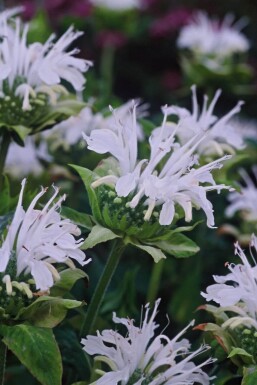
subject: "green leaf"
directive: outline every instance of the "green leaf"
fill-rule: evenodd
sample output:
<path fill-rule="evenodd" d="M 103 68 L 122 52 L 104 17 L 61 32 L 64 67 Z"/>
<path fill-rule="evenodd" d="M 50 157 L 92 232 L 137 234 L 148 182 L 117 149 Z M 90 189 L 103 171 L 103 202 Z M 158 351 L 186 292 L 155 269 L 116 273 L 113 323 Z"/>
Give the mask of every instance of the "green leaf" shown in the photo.
<path fill-rule="evenodd" d="M 50 292 L 52 297 L 63 297 L 65 293 L 69 292 L 72 288 L 76 281 L 83 278 L 87 278 L 88 281 L 88 276 L 83 270 L 76 268 L 74 269 L 67 269 L 60 272 L 60 280 L 57 281 L 51 288 Z"/>
<path fill-rule="evenodd" d="M 245 367 L 243 371 L 244 374 L 241 385 L 256 385 L 257 383 L 257 367 L 255 366 L 251 366 L 253 367 Z"/>
<path fill-rule="evenodd" d="M 98 202 L 96 194 L 94 190 L 91 186 L 92 182 L 98 179 L 97 175 L 93 172 L 85 168 L 79 166 L 73 165 L 69 165 L 77 171 L 81 178 L 86 188 L 88 194 L 90 205 L 93 215 L 97 222 L 102 223 L 103 221 L 101 211 Z"/>
<path fill-rule="evenodd" d="M 81 213 L 75 210 L 68 207 L 63 206 L 61 210 L 61 215 L 62 217 L 70 219 L 73 223 L 79 226 L 88 230 L 91 230 L 95 223 L 94 222 L 93 217 L 87 214 L 83 213 Z"/>
<path fill-rule="evenodd" d="M 1 204 L 0 209 L 0 215 L 3 215 L 8 213 L 9 210 L 10 212 L 10 204 L 11 200 L 10 195 L 10 188 L 9 181 L 7 176 L 4 176 L 4 180 L 2 188 L 0 192 L 0 200 Z"/>
<path fill-rule="evenodd" d="M 245 351 L 245 350 L 241 348 L 237 348 L 233 347 L 229 355 L 228 354 L 228 358 L 231 358 L 237 355 L 242 356 L 253 358 L 253 356 Z"/>
<path fill-rule="evenodd" d="M 31 133 L 31 129 L 25 126 L 21 125 L 14 125 L 16 126 L 11 126 L 12 130 L 14 130 L 18 136 L 21 141 L 24 142 L 24 139 Z"/>
<path fill-rule="evenodd" d="M 135 243 L 129 242 L 131 243 L 138 248 L 142 250 L 143 250 L 149 254 L 153 257 L 155 263 L 157 263 L 162 259 L 166 259 L 166 257 L 164 253 L 159 249 L 151 246 L 138 244 L 139 243 Z"/>
<path fill-rule="evenodd" d="M 187 237 L 183 234 L 179 233 L 172 233 L 168 240 L 163 240 L 155 242 L 153 244 L 165 252 L 178 258 L 186 258 L 197 253 L 200 249 L 196 244 L 196 243 Z"/>
<path fill-rule="evenodd" d="M 52 330 L 44 328 L 41 328 L 23 324 L 23 325 L 8 326 L 0 325 L 0 332 L 3 337 L 3 341 L 7 346 L 17 357 L 20 361 L 42 385 L 61 385 L 62 371 L 61 357 L 59 349 L 54 337 Z"/>
<path fill-rule="evenodd" d="M 120 237 L 120 236 L 114 233 L 114 232 L 107 228 L 101 226 L 97 224 L 92 229 L 85 241 L 81 247 L 82 250 L 87 250 L 85 249 L 93 248 L 95 245 Z"/>
<path fill-rule="evenodd" d="M 53 328 L 62 321 L 65 317 L 69 309 L 73 309 L 81 306 L 83 302 L 74 300 L 68 299 L 57 298 L 48 296 L 42 296 L 26 308 L 21 309 L 16 318 L 16 319 L 30 321 L 28 322 L 34 326 L 48 328 Z"/>

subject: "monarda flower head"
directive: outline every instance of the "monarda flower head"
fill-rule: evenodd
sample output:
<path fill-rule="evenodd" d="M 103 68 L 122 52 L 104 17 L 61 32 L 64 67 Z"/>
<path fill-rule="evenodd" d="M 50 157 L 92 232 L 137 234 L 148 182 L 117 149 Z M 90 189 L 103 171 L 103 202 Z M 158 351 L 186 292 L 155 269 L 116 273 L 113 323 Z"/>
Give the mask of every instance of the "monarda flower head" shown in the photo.
<path fill-rule="evenodd" d="M 128 318 L 118 318 L 114 312 L 113 321 L 117 324 L 122 324 L 126 329 L 126 333 L 125 337 L 116 330 L 105 330 L 101 333 L 97 331 L 97 336 L 89 336 L 81 341 L 84 346 L 83 348 L 89 355 L 96 355 L 97 360 L 109 366 L 110 370 L 106 372 L 99 370 L 100 378 L 91 385 L 182 385 L 192 385 L 196 384 L 209 385 L 211 378 L 201 369 L 206 365 L 211 364 L 214 360 L 210 358 L 196 365 L 193 361 L 195 357 L 209 349 L 205 344 L 193 352 L 190 348 L 190 342 L 186 339 L 180 339 L 185 332 L 193 323 L 191 323 L 174 338 L 170 339 L 164 334 L 156 335 L 155 331 L 159 325 L 155 322 L 158 306 L 160 301 L 157 300 L 151 316 L 148 304 L 145 308 L 145 317 L 140 327 L 134 326 L 134 321 Z"/>
<path fill-rule="evenodd" d="M 101 194 L 105 191 L 118 204 L 120 203 L 124 211 L 137 213 L 143 221 L 153 221 L 158 220 L 160 225 L 167 226 L 172 224 L 178 205 L 182 208 L 186 222 L 192 221 L 192 207 L 203 209 L 207 217 L 207 226 L 214 227 L 214 220 L 212 204 L 206 197 L 207 192 L 211 190 L 219 191 L 227 187 L 223 185 L 216 185 L 211 173 L 213 169 L 218 169 L 229 156 L 224 157 L 199 167 L 196 150 L 205 137 L 202 133 L 193 135 L 187 142 L 182 145 L 176 140 L 176 136 L 180 129 L 180 125 L 167 125 L 168 108 L 163 108 L 164 116 L 162 126 L 154 130 L 149 138 L 150 154 L 149 159 L 138 160 L 136 112 L 135 104 L 129 113 L 130 118 L 123 121 L 117 119 L 112 129 L 93 130 L 89 136 L 84 135 L 89 149 L 101 154 L 110 153 L 114 159 L 106 168 L 106 174 L 100 177 L 96 175 L 91 186 Z M 100 187 L 106 185 L 106 189 Z"/>
<path fill-rule="evenodd" d="M 87 71 L 92 63 L 86 60 L 74 57 L 78 50 L 74 49 L 67 51 L 68 47 L 83 33 L 77 32 L 71 27 L 55 42 L 55 34 L 51 35 L 44 44 L 37 42 L 27 44 L 27 36 L 29 29 L 29 24 L 23 25 L 19 17 L 11 18 L 14 12 L 7 10 L 0 13 L 0 33 L 2 37 L 0 43 L 0 122 L 1 126 L 15 131 L 22 139 L 27 133 L 38 131 L 53 124 L 79 111 L 83 105 L 75 99 L 61 83 L 63 79 L 76 91 L 80 91 L 84 88 L 85 79 L 83 73 Z"/>
<path fill-rule="evenodd" d="M 197 12 L 192 18 L 188 24 L 181 29 L 177 43 L 179 48 L 192 50 L 197 55 L 206 55 L 206 62 L 208 63 L 207 59 L 209 54 L 209 65 L 214 64 L 218 65 L 219 61 L 236 53 L 246 52 L 249 48 L 249 43 L 247 39 L 240 31 L 242 28 L 242 23 L 238 22 L 233 25 L 234 17 L 228 14 L 222 22 L 210 19 L 206 13 L 202 12 Z"/>
<path fill-rule="evenodd" d="M 240 264 L 228 263 L 226 265 L 230 271 L 226 276 L 213 276 L 216 283 L 207 287 L 206 292 L 201 293 L 204 298 L 208 301 L 216 302 L 217 306 L 207 305 L 202 307 L 215 316 L 216 325 L 209 323 L 203 325 L 199 327 L 206 331 L 211 331 L 218 339 L 231 357 L 238 355 L 250 363 L 257 363 L 257 267 L 252 254 L 253 266 L 250 263 L 241 247 L 236 242 L 235 247 L 235 253 L 241 260 Z M 257 238 L 253 234 L 250 245 L 253 250 L 257 251 Z"/>
<path fill-rule="evenodd" d="M 201 156 L 221 156 L 225 153 L 234 154 L 236 150 L 241 150 L 245 146 L 243 137 L 243 133 L 238 130 L 237 126 L 233 124 L 232 117 L 240 112 L 243 102 L 239 101 L 235 107 L 220 119 L 214 115 L 214 109 L 222 91 L 218 89 L 208 107 L 208 98 L 205 94 L 202 110 L 200 110 L 197 99 L 196 90 L 196 86 L 192 86 L 192 113 L 187 109 L 176 106 L 169 106 L 166 110 L 169 115 L 177 116 L 179 127 L 177 134 L 179 141 L 182 145 L 186 143 L 196 134 L 204 134 L 205 136 L 195 151 Z"/>
<path fill-rule="evenodd" d="M 59 280 L 60 276 L 58 271 L 54 264 L 65 264 L 72 268 L 76 268 L 72 260 L 76 260 L 82 266 L 88 263 L 91 260 L 85 260 L 85 255 L 79 248 L 84 241 L 81 239 L 76 240 L 74 236 L 80 236 L 80 229 L 68 219 L 62 219 L 58 211 L 65 196 L 63 196 L 55 202 L 58 193 L 58 189 L 54 187 L 54 193 L 49 200 L 41 210 L 34 208 L 40 198 L 46 193 L 46 189 L 42 189 L 35 197 L 30 204 L 26 212 L 22 205 L 25 182 L 25 178 L 22 182 L 22 186 L 17 206 L 11 223 L 8 228 L 0 249 L 0 272 L 1 286 L 0 297 L 5 301 L 8 296 L 13 300 L 16 290 L 31 300 L 33 296 L 33 292 L 48 293 L 54 282 Z"/>

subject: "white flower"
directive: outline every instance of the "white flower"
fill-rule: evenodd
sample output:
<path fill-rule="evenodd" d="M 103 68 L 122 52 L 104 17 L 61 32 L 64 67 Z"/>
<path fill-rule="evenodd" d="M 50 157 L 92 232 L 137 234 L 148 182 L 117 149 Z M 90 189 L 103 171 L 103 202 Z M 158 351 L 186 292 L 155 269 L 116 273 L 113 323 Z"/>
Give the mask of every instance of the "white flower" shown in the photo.
<path fill-rule="evenodd" d="M 240 31 L 242 27 L 242 23 L 238 22 L 233 25 L 234 17 L 228 14 L 223 21 L 213 20 L 209 19 L 207 15 L 203 12 L 198 12 L 192 19 L 190 23 L 181 29 L 177 43 L 179 48 L 187 48 L 199 55 L 210 55 L 209 60 L 206 56 L 206 62 L 207 66 L 215 66 L 217 60 L 222 60 L 226 57 L 230 56 L 235 53 L 246 52 L 249 48 L 249 43 L 247 39 Z"/>
<path fill-rule="evenodd" d="M 30 174 L 37 176 L 43 172 L 44 168 L 40 161 L 41 160 L 48 162 L 51 162 L 52 158 L 49 154 L 47 148 L 46 142 L 41 141 L 37 147 L 34 140 L 31 136 L 27 136 L 24 142 L 24 147 L 20 146 L 14 142 L 11 142 L 8 153 L 5 165 L 5 169 L 6 173 L 11 175 L 16 178 L 21 178 Z"/>
<path fill-rule="evenodd" d="M 31 44 L 27 44 L 27 36 L 29 28 L 28 23 L 23 26 L 19 17 L 15 18 L 10 24 L 8 11 L 0 15 L 0 34 L 2 37 L 0 45 L 0 89 L 2 98 L 6 97 L 6 89 L 9 88 L 8 95 L 13 94 L 23 100 L 22 109 L 25 111 L 31 109 L 31 99 L 35 99 L 38 93 L 46 94 L 49 98 L 51 103 L 55 103 L 61 93 L 67 93 L 66 87 L 60 86 L 61 80 L 65 80 L 77 91 L 82 90 L 85 82 L 83 73 L 87 71 L 89 67 L 92 63 L 83 59 L 73 57 L 79 51 L 75 49 L 67 51 L 68 48 L 83 32 L 75 32 L 71 26 L 54 44 L 55 34 L 51 35 L 47 41 L 43 44 L 38 42 Z"/>
<path fill-rule="evenodd" d="M 198 168 L 193 167 L 198 164 L 195 150 L 206 136 L 196 134 L 182 146 L 174 141 L 180 125 L 169 126 L 166 123 L 168 110 L 164 109 L 164 117 L 162 126 L 154 130 L 149 140 L 150 148 L 150 159 L 137 160 L 136 109 L 135 105 L 130 113 L 130 118 L 124 121 L 116 120 L 115 130 L 105 129 L 92 131 L 90 136 L 85 136 L 89 149 L 101 154 L 110 153 L 118 162 L 118 175 L 110 174 L 98 179 L 92 184 L 94 188 L 104 183 L 114 185 L 118 196 L 126 197 L 133 193 L 134 197 L 127 203 L 131 208 L 135 208 L 141 200 L 148 207 L 145 216 L 145 220 L 149 220 L 156 205 L 161 207 L 159 222 L 162 226 L 171 224 L 175 213 L 175 204 L 179 205 L 184 209 L 186 221 L 190 221 L 192 217 L 192 207 L 203 208 L 207 217 L 207 225 L 210 227 L 214 226 L 214 221 L 212 205 L 206 198 L 206 192 L 210 190 L 220 190 L 227 187 L 223 185 L 216 185 L 211 173 L 213 169 L 222 167 L 222 161 L 228 158 L 227 156 Z M 163 163 L 162 169 L 158 171 L 159 162 Z"/>
<path fill-rule="evenodd" d="M 22 186 L 18 202 L 14 216 L 0 250 L 0 272 L 5 272 L 7 266 L 12 254 L 14 254 L 17 262 L 17 277 L 21 274 L 31 274 L 35 282 L 36 288 L 46 292 L 53 284 L 55 280 L 59 279 L 59 275 L 52 263 L 64 263 L 73 266 L 71 259 L 75 259 L 82 265 L 88 264 L 89 260 L 85 261 L 85 254 L 78 247 L 83 243 L 83 239 L 75 240 L 74 236 L 80 235 L 80 229 L 67 219 L 63 220 L 58 211 L 65 196 L 62 196 L 55 204 L 54 201 L 58 193 L 58 189 L 54 187 L 54 193 L 42 210 L 35 209 L 35 206 L 38 201 L 45 193 L 47 189 L 43 189 L 35 197 L 30 204 L 26 212 L 23 210 L 22 202 L 26 179 L 22 180 Z"/>
<path fill-rule="evenodd" d="M 197 149 L 197 152 L 201 155 L 216 155 L 221 156 L 225 153 L 234 153 L 234 149 L 242 149 L 244 146 L 243 134 L 234 125 L 231 121 L 231 118 L 241 110 L 242 101 L 239 101 L 234 108 L 220 119 L 217 118 L 213 113 L 216 104 L 221 92 L 220 90 L 216 91 L 214 98 L 207 108 L 208 98 L 205 94 L 202 111 L 200 111 L 197 100 L 196 91 L 196 87 L 192 85 L 192 105 L 193 109 L 192 114 L 189 110 L 175 106 L 165 107 L 166 112 L 170 115 L 175 115 L 178 119 L 178 123 L 180 127 L 177 133 L 180 142 L 184 144 L 196 134 L 206 134 L 204 140 L 202 140 Z"/>
<path fill-rule="evenodd" d="M 82 133 L 89 135 L 93 130 L 100 129 L 102 130 L 106 128 L 111 130 L 115 130 L 116 124 L 114 119 L 123 121 L 128 118 L 128 112 L 131 107 L 131 101 L 128 102 L 115 109 L 115 119 L 113 115 L 105 116 L 99 112 L 94 114 L 93 109 L 91 105 L 85 106 L 77 116 L 73 116 L 62 122 L 56 125 L 50 130 L 42 132 L 42 136 L 46 138 L 50 143 L 51 149 L 54 150 L 60 146 L 67 150 L 73 145 L 77 144 L 82 138 Z M 147 104 L 141 104 L 138 109 L 138 118 L 145 117 L 147 113 Z M 141 126 L 137 123 L 137 136 L 141 141 L 144 137 Z"/>
<path fill-rule="evenodd" d="M 245 170 L 241 169 L 239 172 L 246 186 L 240 185 L 241 189 L 241 193 L 236 191 L 232 192 L 228 195 L 228 200 L 230 201 L 230 205 L 227 207 L 225 212 L 226 216 L 231 217 L 238 211 L 240 211 L 243 217 L 247 221 L 257 221 L 257 207 L 256 203 L 257 199 L 257 187 L 253 180 L 248 175 Z M 257 166 L 252 167 L 252 171 L 257 183 Z"/>
<path fill-rule="evenodd" d="M 235 245 L 235 254 L 239 256 L 242 262 L 243 263 L 235 265 L 233 264 L 226 264 L 231 272 L 225 276 L 213 276 L 216 283 L 207 287 L 206 293 L 201 293 L 204 298 L 208 301 L 213 301 L 217 303 L 221 306 L 221 310 L 237 314 L 237 316 L 231 317 L 222 325 L 225 326 L 235 327 L 242 323 L 249 326 L 254 326 L 257 330 L 257 268 L 256 264 L 252 267 L 248 261 L 245 254 L 237 242 Z M 253 234 L 251 242 L 251 246 L 257 251 L 257 238 Z"/>
<path fill-rule="evenodd" d="M 101 7 L 115 11 L 124 11 L 129 10 L 135 8 L 139 8 L 140 6 L 140 0 L 94 0 L 90 0 L 90 1 L 93 5 L 97 7 Z"/>
<path fill-rule="evenodd" d="M 81 341 L 84 346 L 83 348 L 89 355 L 99 355 L 98 360 L 102 361 L 110 367 L 111 371 L 105 373 L 101 371 L 102 377 L 94 382 L 95 385 L 115 385 L 119 384 L 124 385 L 139 385 L 145 382 L 150 385 L 192 385 L 198 383 L 205 385 L 210 384 L 210 378 L 202 369 L 202 367 L 215 361 L 211 358 L 197 365 L 192 362 L 192 359 L 210 348 L 205 345 L 202 346 L 195 351 L 190 351 L 190 345 L 189 341 L 185 339 L 179 340 L 188 328 L 193 325 L 193 321 L 172 340 L 163 334 L 155 336 L 155 329 L 159 326 L 154 321 L 160 300 L 157 300 L 151 316 L 149 314 L 149 305 L 146 305 L 145 317 L 140 327 L 134 326 L 133 320 L 126 318 L 118 318 L 114 312 L 113 319 L 115 323 L 124 325 L 127 330 L 126 337 L 123 337 L 119 332 L 112 330 L 104 330 L 101 334 L 98 330 L 97 336 L 89 336 Z"/>
<path fill-rule="evenodd" d="M 256 120 L 233 119 L 231 121 L 231 126 L 232 124 L 236 132 L 238 132 L 238 134 L 246 140 L 252 140 L 256 141 L 257 139 L 257 124 Z"/>

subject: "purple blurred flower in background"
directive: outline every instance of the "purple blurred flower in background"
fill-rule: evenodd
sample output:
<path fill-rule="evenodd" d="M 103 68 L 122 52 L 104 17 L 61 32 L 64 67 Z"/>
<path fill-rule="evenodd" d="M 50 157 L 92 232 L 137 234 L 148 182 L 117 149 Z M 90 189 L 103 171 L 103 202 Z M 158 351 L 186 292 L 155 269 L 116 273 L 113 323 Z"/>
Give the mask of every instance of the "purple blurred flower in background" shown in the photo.
<path fill-rule="evenodd" d="M 170 9 L 168 13 L 154 21 L 150 29 L 151 35 L 154 37 L 165 37 L 165 36 L 175 32 L 177 30 L 183 26 L 187 23 L 191 16 L 191 11 L 188 9 L 184 7 L 180 7 L 175 9 Z"/>

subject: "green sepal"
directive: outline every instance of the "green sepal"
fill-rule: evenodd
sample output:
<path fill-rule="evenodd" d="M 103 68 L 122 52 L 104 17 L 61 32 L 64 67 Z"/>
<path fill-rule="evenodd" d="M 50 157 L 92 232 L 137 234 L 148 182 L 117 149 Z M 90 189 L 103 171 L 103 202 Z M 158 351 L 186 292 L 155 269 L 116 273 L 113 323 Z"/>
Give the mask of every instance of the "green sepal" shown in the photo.
<path fill-rule="evenodd" d="M 82 102 L 77 100 L 74 95 L 70 94 L 68 96 L 64 96 L 59 99 L 55 105 L 48 105 L 46 113 L 39 118 L 37 120 L 33 125 L 34 129 L 33 128 L 33 133 L 39 132 L 46 128 L 49 128 L 63 120 L 67 119 L 71 116 L 77 115 L 86 105 L 86 104 Z"/>
<path fill-rule="evenodd" d="M 32 130 L 28 127 L 21 125 L 11 125 L 13 126 L 8 126 L 8 129 L 14 131 L 17 135 L 22 144 L 23 144 L 26 137 L 30 134 Z M 3 122 L 0 126 L 6 126 Z"/>
<path fill-rule="evenodd" d="M 249 367 L 244 367 L 243 370 L 243 377 L 241 385 L 256 385 L 257 383 L 257 367 L 255 366 L 251 366 Z"/>
<path fill-rule="evenodd" d="M 120 236 L 116 234 L 111 230 L 107 228 L 97 224 L 92 229 L 82 246 L 80 247 L 83 251 L 87 249 L 92 248 L 98 244 L 101 243 L 120 237 Z"/>
<path fill-rule="evenodd" d="M 83 304 L 83 302 L 70 299 L 57 298 L 48 296 L 41 296 L 35 301 L 31 304 L 25 308 L 22 308 L 18 313 L 16 320 L 21 320 L 29 322 L 29 324 L 34 326 L 48 328 L 52 328 L 59 324 L 65 317 L 68 310 L 73 309 L 79 307 Z"/>
<path fill-rule="evenodd" d="M 77 225 L 90 231 L 91 231 L 95 223 L 93 218 L 91 215 L 83 213 L 81 213 L 76 210 L 72 209 L 68 207 L 63 206 L 61 210 L 61 216 L 64 218 L 70 219 L 73 223 Z"/>
<path fill-rule="evenodd" d="M 74 284 L 80 279 L 85 278 L 89 281 L 89 278 L 87 274 L 82 270 L 77 268 L 73 269 L 66 269 L 62 271 L 59 273 L 60 277 L 60 280 L 56 281 L 54 285 L 51 287 L 50 292 L 51 297 L 62 297 L 71 290 Z"/>
<path fill-rule="evenodd" d="M 42 385 L 61 385 L 62 372 L 61 355 L 52 330 L 51 329 L 36 327 L 29 325 L 22 324 L 20 325 L 10 326 L 0 325 L 0 333 L 3 337 L 3 341 L 6 345 L 17 357 L 20 361 Z"/>

